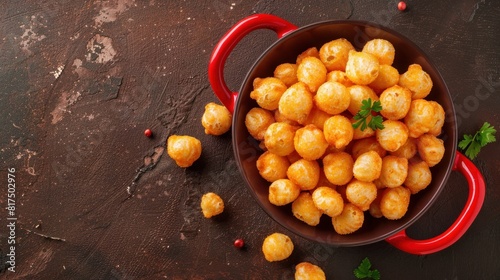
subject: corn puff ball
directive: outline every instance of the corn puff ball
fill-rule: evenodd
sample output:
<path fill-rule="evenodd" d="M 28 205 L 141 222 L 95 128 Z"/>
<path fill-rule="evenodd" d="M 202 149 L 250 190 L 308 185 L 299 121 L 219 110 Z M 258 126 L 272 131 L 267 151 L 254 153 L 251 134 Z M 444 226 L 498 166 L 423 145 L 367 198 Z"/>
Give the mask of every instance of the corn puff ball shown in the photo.
<path fill-rule="evenodd" d="M 426 97 L 431 91 L 433 84 L 432 80 L 427 72 L 425 72 L 419 64 L 413 64 L 408 67 L 408 71 L 400 75 L 399 85 L 408 88 L 412 93 L 412 99 L 421 99 Z"/>
<path fill-rule="evenodd" d="M 379 177 L 381 173 L 382 167 L 382 159 L 378 153 L 374 151 L 369 151 L 362 154 L 355 160 L 353 168 L 353 174 L 355 178 L 361 181 L 367 182 L 371 182 Z"/>
<path fill-rule="evenodd" d="M 292 212 L 295 217 L 300 220 L 311 226 L 315 226 L 319 224 L 322 213 L 314 204 L 311 194 L 308 192 L 302 192 L 292 204 Z"/>
<path fill-rule="evenodd" d="M 435 122 L 433 126 L 428 132 L 430 134 L 435 136 L 439 136 L 441 134 L 442 128 L 444 124 L 446 115 L 444 110 L 442 106 L 438 103 L 434 101 L 429 101 L 429 103 L 431 103 L 435 110 L 434 109 L 435 113 L 434 116 Z"/>
<path fill-rule="evenodd" d="M 371 83 L 368 86 L 374 90 L 375 92 L 380 93 L 384 90 L 388 88 L 398 84 L 399 78 L 399 73 L 397 69 L 389 65 L 380 65 L 379 69 L 379 73 L 376 79 Z M 410 94 L 411 96 L 411 91 Z"/>
<path fill-rule="evenodd" d="M 205 106 L 205 110 L 202 116 L 202 125 L 205 129 L 205 134 L 216 135 L 221 135 L 227 132 L 231 127 L 232 117 L 228 109 L 224 106 L 211 102 Z"/>
<path fill-rule="evenodd" d="M 280 99 L 287 87 L 280 79 L 272 77 L 262 78 L 264 79 L 258 78 L 254 79 L 253 84 L 254 90 L 250 94 L 250 98 L 254 99 L 258 104 L 261 108 L 269 110 L 274 110 L 278 108 L 278 104 Z"/>
<path fill-rule="evenodd" d="M 352 125 L 349 119 L 341 115 L 335 115 L 326 120 L 324 124 L 324 135 L 326 140 L 329 144 L 334 146 L 335 148 L 340 149 L 347 146 L 351 142 L 353 138 L 353 133 L 354 133 Z"/>
<path fill-rule="evenodd" d="M 331 153 L 323 158 L 323 163 L 324 173 L 329 182 L 335 185 L 339 186 L 347 184 L 353 177 L 353 168 L 354 162 L 350 154 L 343 152 L 338 152 L 334 153 Z"/>
<path fill-rule="evenodd" d="M 304 58 L 309 57 L 314 57 L 319 59 L 319 52 L 317 48 L 315 47 L 311 47 L 299 54 L 296 59 L 296 65 L 298 65 L 302 62 Z"/>
<path fill-rule="evenodd" d="M 418 138 L 417 145 L 419 154 L 421 159 L 427 163 L 430 168 L 438 164 L 442 159 L 444 155 L 445 149 L 444 145 L 444 141 L 431 134 L 424 134 Z"/>
<path fill-rule="evenodd" d="M 364 220 L 364 215 L 363 211 L 353 204 L 351 203 L 346 203 L 341 214 L 336 216 L 332 218 L 332 222 L 334 229 L 338 234 L 343 235 L 352 233 L 361 228 L 363 224 Z"/>
<path fill-rule="evenodd" d="M 361 126 L 356 127 L 358 128 L 353 128 L 353 140 L 357 140 L 367 138 L 374 136 L 375 136 L 375 129 L 374 131 L 371 127 L 367 127 L 363 130 L 361 130 Z M 357 122 L 358 121 L 354 119 L 354 117 L 352 117 L 351 119 L 350 117 L 350 122 L 353 124 Z M 366 121 L 367 121 L 368 124 L 371 120 L 371 118 L 374 116 L 368 116 Z"/>
<path fill-rule="evenodd" d="M 432 174 L 428 165 L 425 161 L 421 161 L 417 162 L 413 162 L 409 163 L 408 170 L 408 175 L 404 183 L 405 186 L 409 189 L 412 194 L 415 194 L 424 189 L 431 183 L 432 179 Z"/>
<path fill-rule="evenodd" d="M 433 104 L 428 101 L 424 99 L 416 99 L 411 102 L 409 111 L 408 112 L 404 119 L 404 121 L 408 128 L 410 137 L 417 138 L 421 135 L 428 132 L 435 125 L 436 121 L 436 108 Z"/>
<path fill-rule="evenodd" d="M 404 118 L 407 114 L 409 110 L 412 101 L 411 96 L 411 92 L 407 89 L 397 85 L 391 87 L 384 90 L 381 94 L 379 99 L 382 107 L 381 114 L 384 117 L 391 120 L 399 120 Z"/>
<path fill-rule="evenodd" d="M 315 125 L 317 127 L 322 130 L 323 130 L 325 121 L 333 115 L 331 115 L 319 109 L 315 106 L 313 106 L 304 124 L 306 125 L 311 124 Z"/>
<path fill-rule="evenodd" d="M 288 63 L 284 63 L 277 66 L 274 71 L 274 77 L 279 79 L 288 87 L 298 82 L 297 75 L 297 65 L 295 64 Z"/>
<path fill-rule="evenodd" d="M 362 50 L 362 52 L 370 53 L 376 57 L 382 65 L 392 65 L 395 55 L 395 49 L 393 45 L 388 41 L 384 39 L 372 39 L 365 44 Z"/>
<path fill-rule="evenodd" d="M 350 103 L 348 109 L 348 110 L 353 116 L 357 114 L 361 108 L 362 104 L 362 101 L 370 98 L 373 102 L 379 100 L 379 98 L 376 94 L 370 87 L 366 86 L 358 85 L 353 85 L 355 86 L 348 87 L 347 90 L 350 95 Z"/>
<path fill-rule="evenodd" d="M 369 208 L 368 211 L 372 217 L 377 218 L 382 218 L 383 216 L 383 215 L 380 208 L 380 202 L 383 190 L 378 189 L 377 192 L 377 196 L 373 202 L 371 203 Z"/>
<path fill-rule="evenodd" d="M 266 260 L 270 262 L 279 261 L 283 260 L 287 258 L 292 254 L 294 247 L 292 240 L 286 235 L 281 233 L 273 233 L 265 238 L 263 242 L 262 249 L 264 255 Z"/>
<path fill-rule="evenodd" d="M 397 150 L 393 152 L 390 152 L 391 155 L 399 157 L 408 159 L 408 160 L 412 158 L 416 155 L 417 151 L 417 140 L 414 138 L 409 137 L 405 144 L 404 144 Z"/>
<path fill-rule="evenodd" d="M 286 117 L 281 114 L 279 110 L 275 110 L 274 113 L 274 118 L 276 122 L 281 122 L 289 124 L 293 126 L 299 126 L 300 124 L 295 121 L 287 119 Z"/>
<path fill-rule="evenodd" d="M 328 146 L 328 144 L 326 140 L 322 130 L 313 125 L 307 125 L 301 128 L 296 131 L 295 136 L 293 140 L 294 148 L 298 153 L 302 157 L 307 160 L 315 160 L 320 158 L 325 152 Z"/>
<path fill-rule="evenodd" d="M 342 84 L 347 87 L 352 86 L 355 84 L 351 81 L 349 79 L 344 71 L 338 70 L 334 70 L 327 73 L 327 81 L 332 82 L 337 82 Z"/>
<path fill-rule="evenodd" d="M 392 152 L 397 150 L 406 143 L 409 136 L 409 132 L 407 126 L 403 122 L 392 120 L 386 120 L 382 123 L 385 128 L 381 130 L 376 130 L 376 138 L 380 145 L 387 151 Z"/>
<path fill-rule="evenodd" d="M 302 82 L 298 82 L 287 89 L 284 93 L 279 101 L 279 106 L 278 108 L 281 114 L 286 118 L 297 122 L 301 124 L 304 124 L 313 106 L 313 96 L 306 85 Z"/>
<path fill-rule="evenodd" d="M 380 200 L 380 209 L 384 217 L 390 220 L 396 220 L 402 218 L 407 212 L 410 200 L 410 190 L 402 186 L 392 188 L 386 188 L 382 193 Z"/>
<path fill-rule="evenodd" d="M 300 159 L 289 166 L 288 170 L 286 172 L 287 177 L 294 183 L 299 186 L 303 190 L 310 190 L 315 188 L 318 183 L 320 176 L 320 167 L 318 162 L 314 160 L 310 161 L 311 160 Z"/>
<path fill-rule="evenodd" d="M 260 155 L 256 162 L 256 165 L 260 175 L 268 182 L 273 182 L 279 179 L 285 179 L 287 176 L 287 171 L 290 165 L 289 160 L 285 157 L 280 156 L 267 151 Z"/>
<path fill-rule="evenodd" d="M 326 186 L 320 186 L 313 191 L 312 195 L 312 199 L 315 206 L 324 213 L 330 217 L 334 217 L 338 215 L 342 212 L 344 206 L 344 202 L 342 197 L 336 190 Z"/>
<path fill-rule="evenodd" d="M 297 264 L 295 268 L 295 272 L 294 279 L 297 280 L 326 280 L 326 277 L 324 271 L 319 267 L 308 262 L 302 262 L 298 264 Z"/>
<path fill-rule="evenodd" d="M 282 206 L 290 203 L 297 199 L 300 193 L 300 187 L 295 184 L 289 179 L 279 179 L 271 183 L 269 187 L 269 194 L 268 198 L 271 204 L 278 206 Z"/>
<path fill-rule="evenodd" d="M 280 156 L 287 156 L 295 150 L 294 145 L 294 136 L 297 128 L 286 123 L 279 122 L 275 122 L 270 125 L 266 131 L 264 137 L 264 143 L 268 151 Z"/>
<path fill-rule="evenodd" d="M 379 179 L 382 184 L 388 188 L 392 188 L 397 187 L 402 185 L 407 177 L 408 171 L 408 159 L 399 157 L 396 156 L 388 155 L 382 159 L 382 165 L 381 174 Z"/>
<path fill-rule="evenodd" d="M 255 107 L 250 110 L 247 114 L 245 118 L 245 125 L 247 129 L 251 136 L 257 140 L 264 140 L 265 133 L 270 125 L 275 122 L 275 120 L 272 113 L 266 110 L 261 108 Z"/>
<path fill-rule="evenodd" d="M 224 209 L 224 203 L 220 196 L 214 193 L 210 192 L 208 193 L 207 193 L 202 196 L 200 205 L 202 210 L 202 212 L 205 218 L 210 218 L 214 216 L 222 213 Z"/>
<path fill-rule="evenodd" d="M 381 158 L 383 158 L 387 153 L 387 152 L 380 144 L 375 137 L 368 137 L 370 138 L 365 138 L 360 140 L 354 141 L 351 151 L 351 153 L 354 159 L 356 159 L 362 154 L 369 151 L 374 151 L 378 153 Z"/>
<path fill-rule="evenodd" d="M 340 38 L 329 42 L 322 45 L 319 52 L 319 56 L 321 60 L 329 71 L 338 70 L 345 71 L 350 51 L 355 49 L 349 41 L 344 38 Z"/>
<path fill-rule="evenodd" d="M 350 102 L 350 95 L 347 91 L 346 87 L 340 83 L 336 82 L 325 82 L 319 87 L 315 96 L 314 97 L 314 102 L 317 107 L 321 110 L 327 113 L 332 115 L 341 113 L 346 110 L 349 106 Z"/>
<path fill-rule="evenodd" d="M 380 65 L 378 59 L 374 55 L 367 53 L 350 50 L 348 59 L 345 71 L 347 76 L 350 80 L 356 84 L 361 85 L 367 85 L 373 82 L 377 77 L 379 73 L 379 67 Z"/>
<path fill-rule="evenodd" d="M 201 155 L 202 149 L 201 142 L 197 139 L 191 136 L 186 136 L 172 135 L 167 138 L 167 152 L 170 157 L 175 161 L 178 166 L 183 167 L 190 167 Z"/>
<path fill-rule="evenodd" d="M 298 66 L 297 71 L 297 77 L 299 81 L 305 83 L 308 87 L 311 92 L 316 92 L 319 86 L 325 82 L 326 78 L 327 70 L 323 63 L 316 57 L 305 57 Z"/>
<path fill-rule="evenodd" d="M 377 188 L 374 183 L 370 182 L 364 182 L 356 179 L 352 179 L 346 187 L 346 197 L 348 201 L 356 206 L 363 211 L 369 210 L 370 205 L 375 199 L 377 195 Z"/>

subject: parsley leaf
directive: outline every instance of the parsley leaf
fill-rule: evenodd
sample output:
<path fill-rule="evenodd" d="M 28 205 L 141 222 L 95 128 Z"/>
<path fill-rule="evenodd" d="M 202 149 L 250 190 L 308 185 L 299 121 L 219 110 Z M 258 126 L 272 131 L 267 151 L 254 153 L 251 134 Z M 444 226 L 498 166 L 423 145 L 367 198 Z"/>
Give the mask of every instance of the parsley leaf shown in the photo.
<path fill-rule="evenodd" d="M 475 158 L 478 154 L 481 148 L 487 145 L 487 144 L 495 142 L 496 140 L 495 136 L 496 132 L 495 128 L 486 121 L 479 130 L 473 136 L 469 134 L 463 135 L 463 139 L 459 142 L 458 147 L 464 151 L 466 156 L 470 158 L 471 160 Z"/>
<path fill-rule="evenodd" d="M 377 269 L 371 270 L 371 264 L 368 258 L 367 257 L 362 260 L 362 261 L 358 267 L 354 270 L 354 274 L 356 278 L 361 279 L 367 279 L 380 280 L 380 273 Z"/>
<path fill-rule="evenodd" d="M 369 99 L 362 100 L 362 105 L 358 113 L 353 117 L 356 122 L 352 124 L 354 129 L 360 128 L 361 131 L 364 131 L 368 127 L 374 130 L 379 129 L 384 129 L 382 116 L 378 115 L 372 115 L 372 111 L 377 113 L 381 111 L 382 107 L 380 101 L 374 101 L 373 104 L 371 98 L 367 98 Z"/>

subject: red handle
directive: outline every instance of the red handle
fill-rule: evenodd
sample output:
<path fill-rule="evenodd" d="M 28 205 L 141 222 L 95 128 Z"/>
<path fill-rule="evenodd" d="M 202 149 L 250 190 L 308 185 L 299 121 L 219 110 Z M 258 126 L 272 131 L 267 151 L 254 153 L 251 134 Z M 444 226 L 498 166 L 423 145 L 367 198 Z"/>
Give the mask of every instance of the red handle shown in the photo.
<path fill-rule="evenodd" d="M 215 47 L 212 53 L 208 69 L 208 75 L 211 86 L 215 94 L 232 114 L 238 93 L 230 91 L 224 80 L 224 68 L 226 60 L 233 49 L 246 35 L 255 30 L 260 29 L 270 29 L 277 33 L 279 39 L 288 33 L 297 29 L 296 26 L 279 17 L 267 14 L 256 14 L 243 19 L 234 25 L 221 39 Z"/>
<path fill-rule="evenodd" d="M 444 249 L 450 246 L 458 240 L 468 229 L 478 214 L 482 206 L 485 195 L 485 184 L 483 176 L 474 164 L 460 152 L 457 152 L 453 167 L 453 170 L 458 170 L 466 177 L 469 187 L 469 195 L 465 206 L 456 221 L 443 233 L 433 238 L 425 240 L 415 240 L 408 237 L 405 229 L 385 240 L 397 248 L 408 253 L 419 255 L 431 254 Z"/>

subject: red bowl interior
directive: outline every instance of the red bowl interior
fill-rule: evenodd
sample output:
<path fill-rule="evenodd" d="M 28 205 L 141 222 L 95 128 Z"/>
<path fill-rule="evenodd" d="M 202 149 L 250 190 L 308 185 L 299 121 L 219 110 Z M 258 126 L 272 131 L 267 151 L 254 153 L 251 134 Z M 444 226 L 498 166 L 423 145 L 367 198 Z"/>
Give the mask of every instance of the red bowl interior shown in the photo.
<path fill-rule="evenodd" d="M 236 160 L 243 177 L 254 197 L 262 208 L 276 221 L 289 230 L 303 237 L 320 242 L 340 246 L 354 246 L 368 244 L 382 240 L 409 226 L 425 212 L 435 200 L 443 188 L 450 174 L 456 150 L 457 138 L 457 132 L 454 108 L 449 91 L 443 79 L 436 68 L 419 47 L 405 37 L 390 29 L 367 22 L 346 20 L 322 22 L 303 27 L 285 36 L 270 46 L 255 63 L 247 75 L 241 87 L 235 108 L 233 120 L 233 144 Z M 268 200 L 268 188 L 270 183 L 261 178 L 256 167 L 256 161 L 263 150 L 258 148 L 259 143 L 250 136 L 244 123 L 247 112 L 258 104 L 249 97 L 251 91 L 254 78 L 273 76 L 273 72 L 276 66 L 282 63 L 295 63 L 296 56 L 308 48 L 315 46 L 319 49 L 323 44 L 338 38 L 346 38 L 353 44 L 356 49 L 360 50 L 367 41 L 376 38 L 386 39 L 392 43 L 396 50 L 395 60 L 393 65 L 401 73 L 405 72 L 410 64 L 418 62 L 431 77 L 434 84 L 431 94 L 425 99 L 438 101 L 445 110 L 447 116 L 441 137 L 444 141 L 446 151 L 441 163 L 431 168 L 433 176 L 432 184 L 416 195 L 412 195 L 409 210 L 401 220 L 391 221 L 384 218 L 378 219 L 372 218 L 369 213 L 365 212 L 365 222 L 361 229 L 352 234 L 346 235 L 340 235 L 335 232 L 331 223 L 331 218 L 323 215 L 321 222 L 318 226 L 314 227 L 308 225 L 294 217 L 289 205 L 279 207 L 271 204 Z"/>

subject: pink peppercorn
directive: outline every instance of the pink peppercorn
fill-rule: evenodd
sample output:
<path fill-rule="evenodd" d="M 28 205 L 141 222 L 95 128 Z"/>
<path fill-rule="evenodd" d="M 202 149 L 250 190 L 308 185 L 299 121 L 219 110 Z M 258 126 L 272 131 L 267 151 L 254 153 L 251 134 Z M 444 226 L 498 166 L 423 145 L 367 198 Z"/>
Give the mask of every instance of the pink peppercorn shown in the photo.
<path fill-rule="evenodd" d="M 236 239 L 234 242 L 234 246 L 237 248 L 243 248 L 245 244 L 244 245 L 244 240 L 242 239 Z"/>
<path fill-rule="evenodd" d="M 400 1 L 398 4 L 398 10 L 403 11 L 406 9 L 406 3 L 404 1 Z"/>

